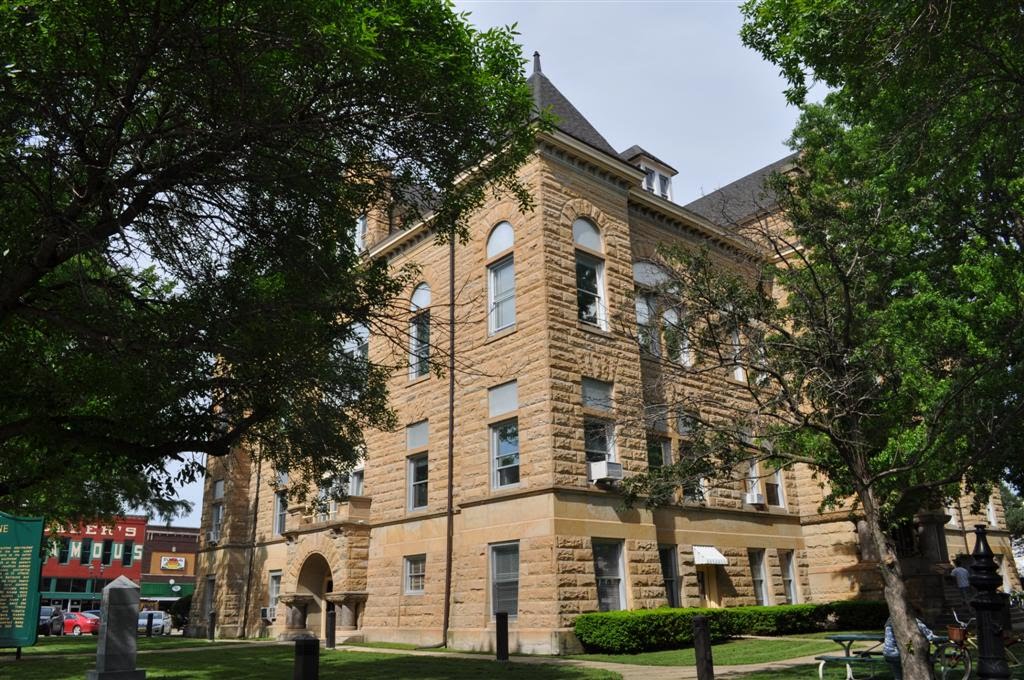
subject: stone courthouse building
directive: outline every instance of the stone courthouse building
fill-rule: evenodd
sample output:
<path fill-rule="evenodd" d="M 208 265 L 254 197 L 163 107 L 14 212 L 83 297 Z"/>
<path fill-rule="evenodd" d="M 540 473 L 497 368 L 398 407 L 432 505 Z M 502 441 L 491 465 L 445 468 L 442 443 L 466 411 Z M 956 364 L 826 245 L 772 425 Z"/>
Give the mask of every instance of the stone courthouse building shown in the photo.
<path fill-rule="evenodd" d="M 400 356 L 393 340 L 369 334 L 358 350 L 377 363 L 401 362 L 389 386 L 399 429 L 366 432 L 365 461 L 349 480 L 349 499 L 323 510 L 289 505 L 284 489 L 300 481 L 261 465 L 243 451 L 209 463 L 192 619 L 200 635 L 214 610 L 217 636 L 325 634 L 327 608 L 337 606 L 337 638 L 441 644 L 448 596 L 448 643 L 460 649 L 491 649 L 496 611 L 509 612 L 511 648 L 522 652 L 561 653 L 577 647 L 571 623 L 582 612 L 660 607 L 772 604 L 879 596 L 870 555 L 860 553 L 857 528 L 847 512 L 819 513 L 822 491 L 808 469 L 744 470 L 736 481 L 710 487 L 705 495 L 681 493 L 678 504 L 658 510 L 624 509 L 616 480 L 672 459 L 685 446 L 692 414 L 656 408 L 698 394 L 714 396 L 701 416 L 714 417 L 715 403 L 740 398 L 745 370 L 695 371 L 689 349 L 661 335 L 663 318 L 643 292 L 659 278 L 651 259 L 660 242 L 709 249 L 727 266 L 743 268 L 753 252 L 720 218 L 719 203 L 739 212 L 752 207 L 766 173 L 792 163 L 786 158 L 686 207 L 672 202 L 673 167 L 638 146 L 616 151 L 540 70 L 538 59 L 530 81 L 537 105 L 558 116 L 558 129 L 537 136 L 536 152 L 519 173 L 535 199 L 535 209 L 522 213 L 513 198 L 493 198 L 473 217 L 469 242 L 456 248 L 454 277 L 457 382 L 451 410 L 448 380 L 429 371 L 430 354 L 448 348 L 449 248 L 435 243 L 428 223 L 397 232 L 371 213 L 356 236 L 368 256 L 420 267 L 421 279 L 407 292 L 408 338 Z M 939 513 L 910 526 L 908 554 L 924 575 L 940 579 L 949 554 L 964 551 L 959 527 Z M 1010 555 L 1000 507 L 991 505 L 992 547 Z M 955 521 L 968 526 L 977 518 L 955 515 Z"/>

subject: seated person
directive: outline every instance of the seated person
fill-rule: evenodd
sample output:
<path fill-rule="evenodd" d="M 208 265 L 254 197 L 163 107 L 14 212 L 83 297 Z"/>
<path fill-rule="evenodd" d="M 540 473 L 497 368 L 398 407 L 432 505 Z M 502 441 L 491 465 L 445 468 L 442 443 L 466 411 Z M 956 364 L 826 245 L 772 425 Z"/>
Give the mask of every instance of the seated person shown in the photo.
<path fill-rule="evenodd" d="M 894 680 L 903 680 L 900 651 L 897 645 L 891 616 L 885 623 L 884 633 L 883 654 L 892 672 Z M 920 619 L 922 612 L 916 604 L 911 603 L 909 610 L 914 616 L 919 629 L 926 639 L 930 642 L 934 641 L 935 635 Z"/>

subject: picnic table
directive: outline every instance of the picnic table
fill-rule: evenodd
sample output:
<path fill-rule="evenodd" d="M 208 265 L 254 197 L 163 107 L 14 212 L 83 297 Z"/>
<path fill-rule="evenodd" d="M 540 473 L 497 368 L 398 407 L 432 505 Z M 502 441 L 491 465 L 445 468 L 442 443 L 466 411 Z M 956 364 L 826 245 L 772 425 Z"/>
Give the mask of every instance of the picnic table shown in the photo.
<path fill-rule="evenodd" d="M 843 664 L 846 668 L 846 680 L 856 680 L 853 670 L 854 667 L 867 667 L 870 671 L 869 677 L 873 677 L 876 671 L 887 667 L 885 659 L 877 649 L 884 640 L 884 633 L 853 633 L 849 634 L 837 634 L 826 637 L 843 647 L 843 655 L 822 655 L 814 658 L 819 662 L 819 679 L 823 680 L 824 666 L 829 663 Z M 853 645 L 859 642 L 870 642 L 875 643 L 866 650 L 858 650 L 855 654 L 852 649 Z"/>

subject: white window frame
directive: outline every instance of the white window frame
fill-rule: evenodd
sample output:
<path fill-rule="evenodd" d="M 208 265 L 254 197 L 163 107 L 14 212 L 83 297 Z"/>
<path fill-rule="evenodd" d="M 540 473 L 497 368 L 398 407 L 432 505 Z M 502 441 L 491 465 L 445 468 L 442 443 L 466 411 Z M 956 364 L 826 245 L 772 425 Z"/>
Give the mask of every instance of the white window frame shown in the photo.
<path fill-rule="evenodd" d="M 425 283 L 420 283 L 415 287 L 411 298 L 409 326 L 409 379 L 414 380 L 430 374 L 430 306 L 432 302 L 432 293 L 429 286 Z"/>
<path fill-rule="evenodd" d="M 661 321 L 664 333 L 666 337 L 665 344 L 665 355 L 667 359 L 687 368 L 694 366 L 693 354 L 690 345 L 690 340 L 685 327 L 683 319 L 678 309 L 671 307 L 666 307 L 661 314 Z M 673 354 L 670 350 L 668 339 L 668 334 L 675 334 L 678 341 L 678 346 Z"/>
<path fill-rule="evenodd" d="M 751 571 L 752 583 L 752 588 L 757 606 L 768 606 L 769 604 L 765 565 L 765 550 L 760 548 L 750 548 L 748 551 L 748 559 Z"/>
<path fill-rule="evenodd" d="M 425 593 L 426 575 L 426 554 L 404 556 L 403 581 L 403 593 L 406 595 L 421 595 Z M 416 587 L 414 579 L 418 579 L 418 587 Z"/>
<path fill-rule="evenodd" d="M 786 508 L 786 497 L 784 485 L 783 468 L 775 468 L 770 482 L 765 479 L 765 493 L 766 503 L 773 507 Z M 777 502 L 772 504 L 768 490 L 769 485 L 775 486 L 777 490 Z"/>
<path fill-rule="evenodd" d="M 800 601 L 796 578 L 795 565 L 795 551 L 779 549 L 778 554 L 780 565 L 780 571 L 782 576 L 784 593 L 787 600 L 787 604 L 798 604 Z"/>
<path fill-rule="evenodd" d="M 637 341 L 642 351 L 654 357 L 661 357 L 661 316 L 658 312 L 658 303 L 656 294 L 648 291 L 638 290 L 635 297 L 637 328 Z"/>
<path fill-rule="evenodd" d="M 492 480 L 492 488 L 496 489 L 507 488 L 513 488 L 519 486 L 521 481 L 521 458 L 518 417 L 504 419 L 489 425 Z M 516 440 L 515 463 L 502 466 L 500 460 L 509 454 L 499 455 L 499 433 L 501 428 L 513 424 L 516 429 Z M 516 470 L 516 480 L 513 482 L 501 483 L 501 471 L 513 468 Z"/>
<path fill-rule="evenodd" d="M 577 273 L 576 280 L 577 302 L 577 318 L 580 323 L 596 327 L 603 330 L 607 330 L 607 308 L 605 300 L 604 258 L 587 251 L 583 251 L 577 245 L 575 264 L 577 268 L 581 265 L 592 268 L 594 273 L 596 291 L 584 291 L 580 286 L 580 279 Z M 584 310 L 579 304 L 579 297 L 582 290 L 586 295 L 595 297 L 595 311 L 593 321 L 584 317 Z"/>
<path fill-rule="evenodd" d="M 273 521 L 274 525 L 274 535 L 284 535 L 287 525 L 287 513 L 288 509 L 287 492 L 282 490 L 276 492 L 274 496 L 275 501 Z"/>
<path fill-rule="evenodd" d="M 596 462 L 601 461 L 616 462 L 615 427 L 613 422 L 604 418 L 589 416 L 584 416 L 584 451 L 588 462 Z M 594 448 L 588 448 L 588 440 L 587 433 L 590 428 L 596 429 L 602 426 L 605 430 L 606 449 L 600 450 Z"/>
<path fill-rule="evenodd" d="M 509 620 L 517 618 L 518 612 L 520 573 L 518 568 L 520 556 L 519 541 L 507 541 L 499 543 L 490 544 L 488 553 L 489 557 L 490 590 L 490 603 L 491 619 L 495 618 L 497 612 L 497 600 L 496 591 L 499 583 L 516 583 L 516 611 L 507 612 Z M 507 549 L 511 547 L 515 548 L 517 563 L 517 571 L 514 579 L 508 578 L 499 578 L 495 556 L 496 551 Z"/>
<path fill-rule="evenodd" d="M 366 240 L 368 229 L 368 219 L 365 214 L 357 217 L 354 228 L 353 237 L 353 243 L 356 253 L 362 253 L 366 248 Z"/>
<path fill-rule="evenodd" d="M 362 462 L 350 472 L 348 484 L 346 488 L 346 494 L 350 496 L 363 496 L 365 492 L 365 468 Z"/>
<path fill-rule="evenodd" d="M 282 570 L 272 570 L 268 572 L 268 609 L 272 619 L 276 617 L 276 610 L 281 591 L 280 589 L 282 577 Z"/>
<path fill-rule="evenodd" d="M 488 265 L 488 333 L 492 335 L 516 325 L 516 293 L 514 256 L 509 254 Z M 507 268 L 511 270 L 512 278 L 511 287 L 507 290 L 498 292 L 497 287 L 500 272 Z M 511 318 L 506 320 L 503 324 L 499 325 L 497 312 L 500 304 L 511 302 Z"/>
<path fill-rule="evenodd" d="M 216 541 L 220 539 L 223 524 L 224 512 L 224 504 L 220 502 L 211 505 L 211 520 L 210 531 L 216 537 Z"/>
<path fill-rule="evenodd" d="M 626 585 L 625 552 L 624 541 L 620 540 L 594 538 L 592 541 L 592 551 L 594 554 L 594 562 L 595 584 L 601 579 L 608 580 L 618 579 L 618 609 L 614 611 L 621 611 L 627 609 L 628 605 L 626 601 Z M 618 552 L 617 567 L 618 573 L 614 576 L 603 576 L 598 573 L 597 550 L 597 545 L 613 545 L 617 547 Z M 598 595 L 598 609 L 601 611 L 613 611 L 609 610 L 601 609 L 600 592 L 600 588 L 596 586 Z"/>
<path fill-rule="evenodd" d="M 407 486 L 408 488 L 407 509 L 411 512 L 424 510 L 429 507 L 429 458 L 426 450 L 407 456 Z M 425 475 L 423 479 L 417 480 L 415 476 L 417 464 L 421 460 L 425 463 L 424 467 Z M 423 492 L 425 497 L 422 505 L 416 505 L 416 491 L 418 486 L 422 486 L 427 491 Z"/>
<path fill-rule="evenodd" d="M 760 467 L 759 462 L 756 458 L 748 459 L 748 469 L 746 478 L 747 486 L 747 492 L 753 494 L 757 494 L 761 493 Z"/>
<path fill-rule="evenodd" d="M 741 363 L 742 347 L 742 341 L 739 329 L 733 329 L 730 333 L 731 355 L 731 360 L 733 363 L 732 372 L 732 377 L 735 381 L 745 383 L 747 382 L 747 368 Z"/>
<path fill-rule="evenodd" d="M 214 500 L 219 500 L 224 498 L 225 490 L 225 479 L 218 479 L 213 482 L 212 496 Z"/>

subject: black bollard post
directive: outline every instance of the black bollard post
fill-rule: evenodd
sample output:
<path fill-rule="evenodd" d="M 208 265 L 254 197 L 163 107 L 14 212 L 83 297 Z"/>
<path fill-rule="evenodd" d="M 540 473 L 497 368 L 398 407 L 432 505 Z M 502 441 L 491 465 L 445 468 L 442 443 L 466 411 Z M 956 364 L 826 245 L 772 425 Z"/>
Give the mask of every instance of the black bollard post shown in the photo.
<path fill-rule="evenodd" d="M 698 615 L 694 617 L 692 622 L 695 659 L 698 680 L 714 680 L 714 671 L 710 635 L 706 617 Z"/>
<path fill-rule="evenodd" d="M 335 649 L 336 645 L 336 606 L 331 604 L 327 610 L 326 623 L 327 629 L 325 639 L 325 647 L 328 649 Z"/>
<path fill-rule="evenodd" d="M 212 642 L 215 638 L 216 612 L 211 610 L 208 614 L 207 629 L 207 639 Z"/>
<path fill-rule="evenodd" d="M 293 680 L 319 680 L 319 640 L 314 638 L 295 639 L 295 651 L 293 675 Z"/>
<path fill-rule="evenodd" d="M 509 658 L 508 631 L 508 612 L 498 612 L 495 614 L 496 626 L 496 657 L 498 661 L 507 662 Z"/>
<path fill-rule="evenodd" d="M 147 614 L 146 633 L 146 637 L 151 639 L 152 635 L 154 615 L 151 611 Z"/>
<path fill-rule="evenodd" d="M 970 568 L 970 583 L 978 592 L 970 604 L 976 610 L 979 657 L 978 668 L 978 677 L 984 680 L 1004 680 L 1010 678 L 1010 673 L 1005 656 L 1001 610 L 1003 606 L 1003 602 L 996 590 L 1002 583 L 985 531 L 986 525 L 980 524 L 975 527 L 977 538 L 973 554 L 974 562 Z"/>

